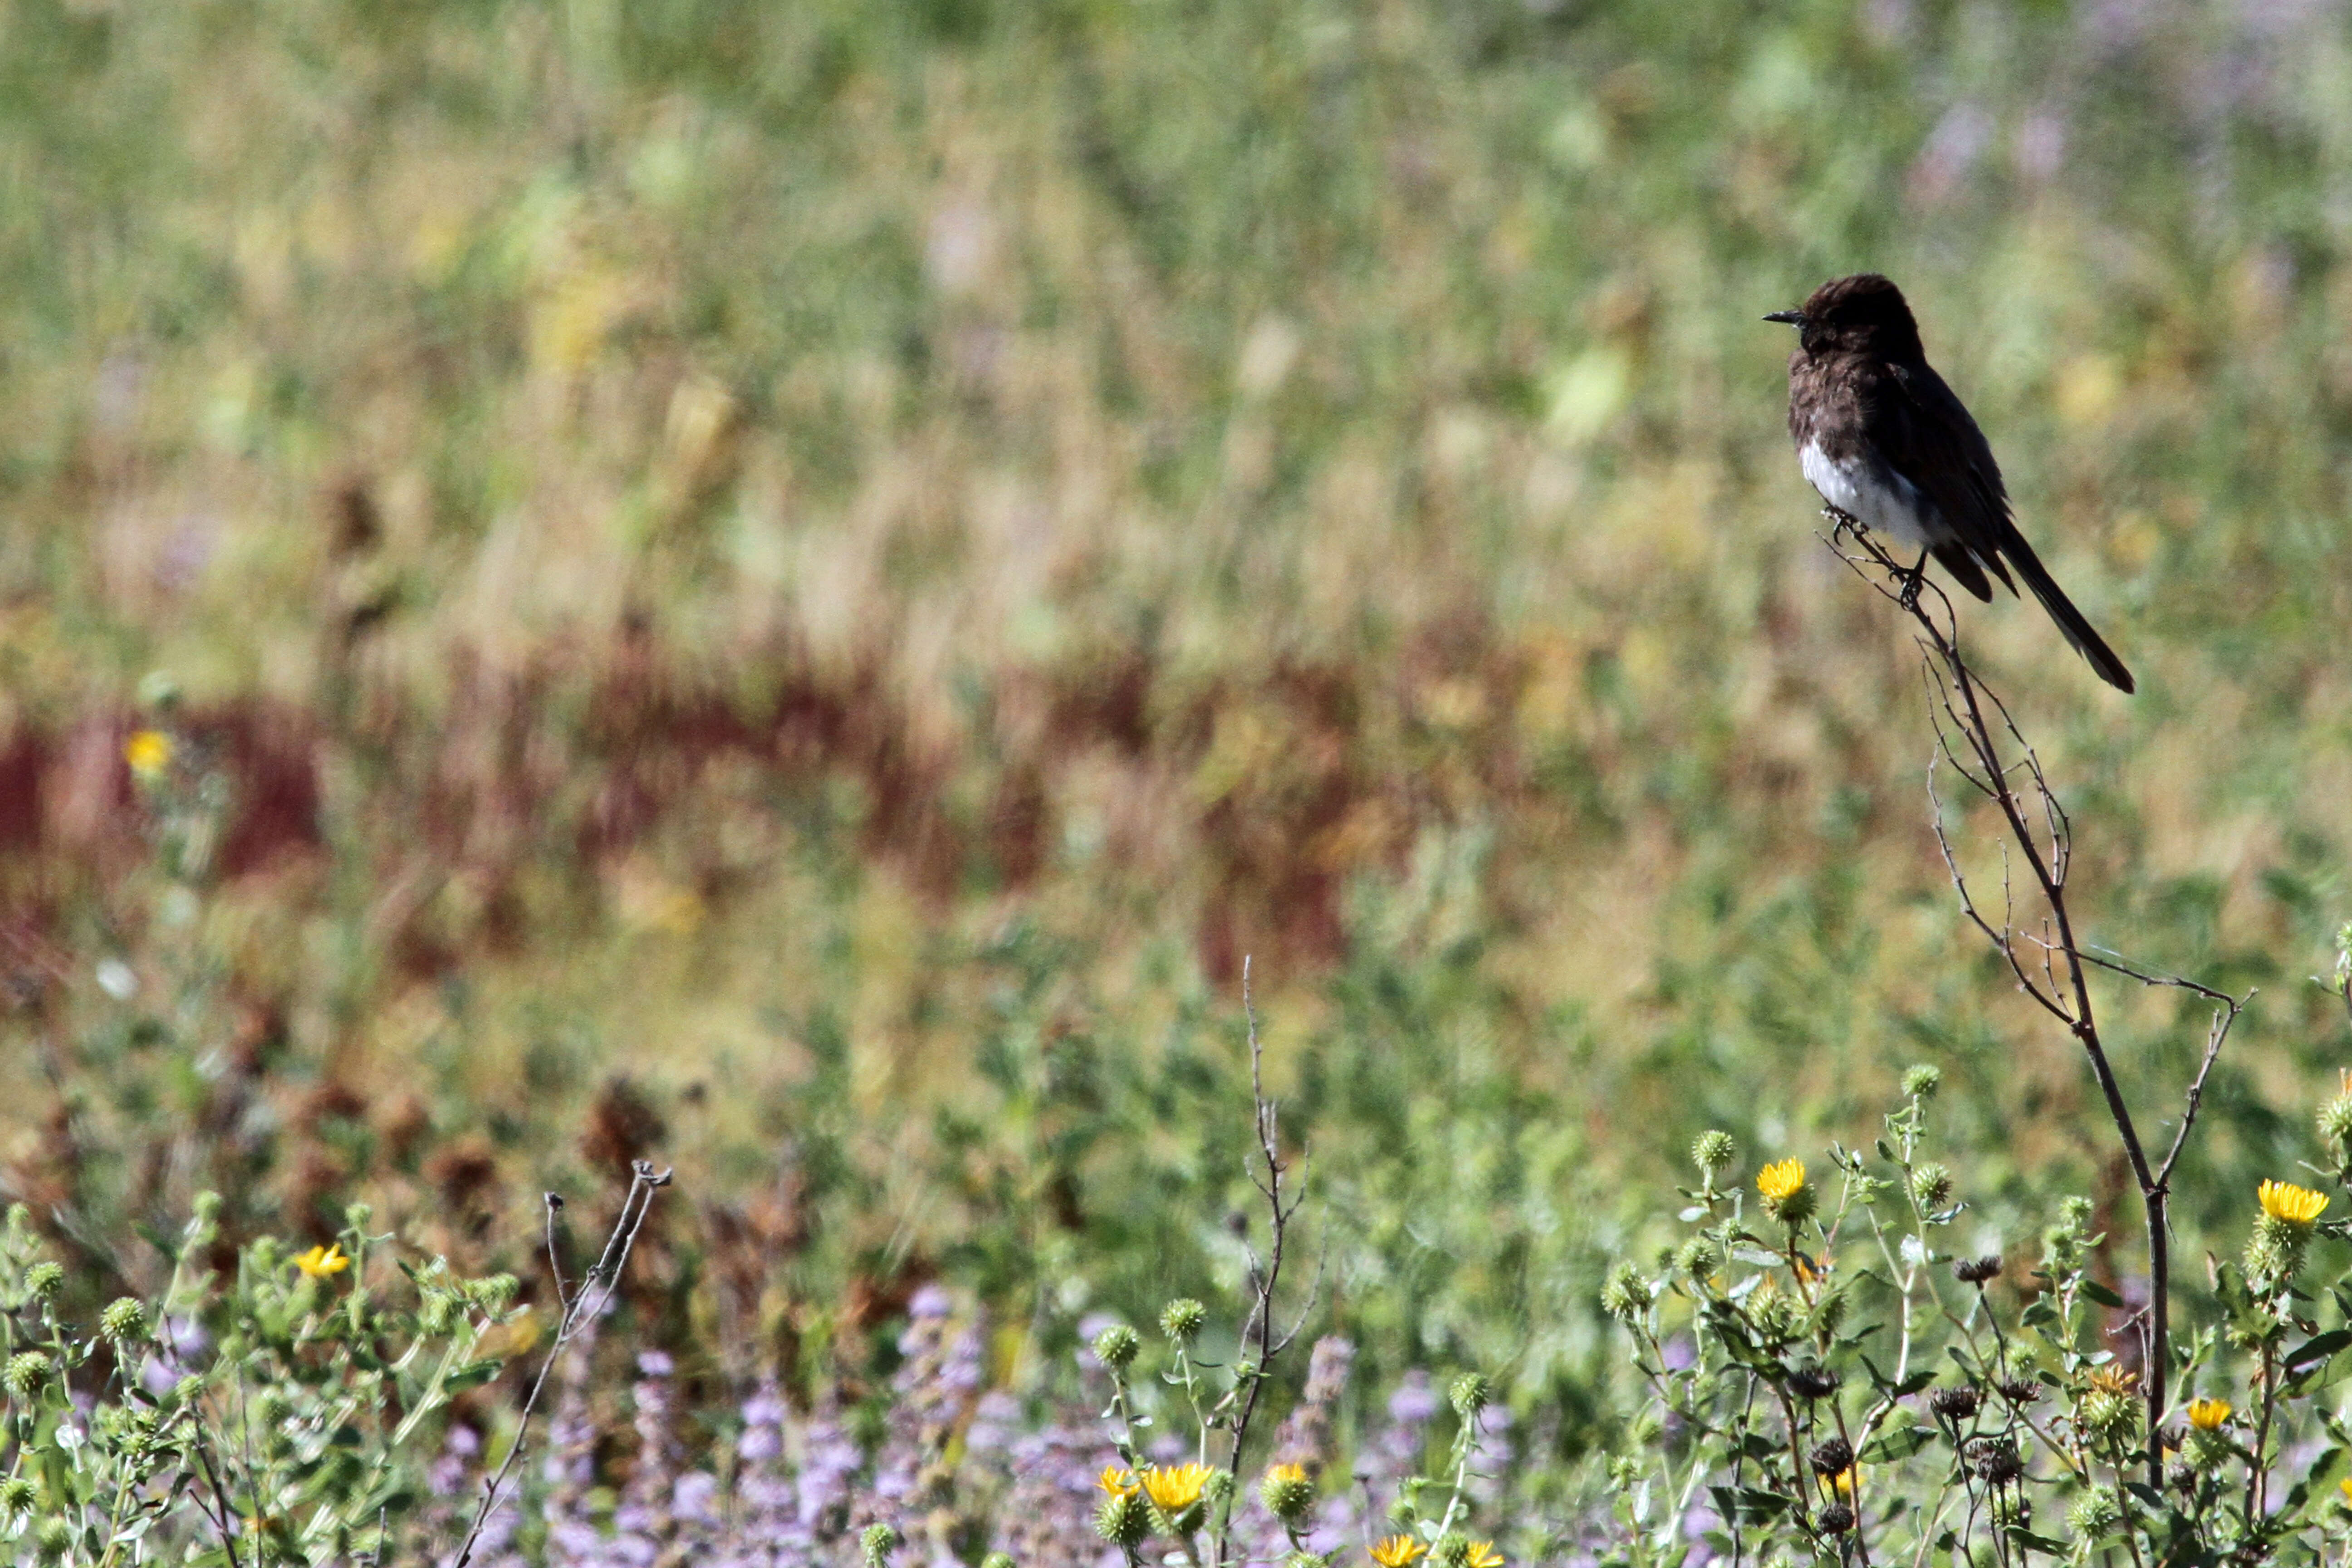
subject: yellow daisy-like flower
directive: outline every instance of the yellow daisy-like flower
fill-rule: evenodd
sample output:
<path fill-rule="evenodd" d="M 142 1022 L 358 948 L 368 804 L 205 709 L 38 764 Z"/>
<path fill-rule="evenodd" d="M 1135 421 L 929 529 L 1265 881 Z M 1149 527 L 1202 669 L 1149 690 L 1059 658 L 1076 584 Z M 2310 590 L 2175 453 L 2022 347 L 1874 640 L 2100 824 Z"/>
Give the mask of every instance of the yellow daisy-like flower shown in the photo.
<path fill-rule="evenodd" d="M 1307 1479 L 1303 1465 L 1297 1463 L 1278 1463 L 1269 1467 L 1265 1474 L 1265 1480 L 1279 1484 L 1298 1484 Z"/>
<path fill-rule="evenodd" d="M 2352 1507 L 2352 1476 L 2338 1480 L 2339 1489 L 2347 1507 Z"/>
<path fill-rule="evenodd" d="M 2295 1226 L 2308 1226 L 2327 1208 L 2330 1200 L 2327 1195 L 2292 1184 L 2266 1180 L 2260 1184 L 2258 1197 L 2262 1209 L 2268 1216 Z"/>
<path fill-rule="evenodd" d="M 1156 1466 L 1143 1473 L 1140 1483 L 1152 1502 L 1165 1513 L 1172 1515 L 1189 1508 L 1200 1500 L 1211 1471 L 1207 1466 L 1195 1462 L 1174 1467 Z"/>
<path fill-rule="evenodd" d="M 1097 1485 L 1106 1494 L 1116 1497 L 1129 1494 L 1135 1490 L 1139 1483 L 1133 1471 L 1119 1466 L 1108 1466 L 1104 1468 L 1097 1479 Z"/>
<path fill-rule="evenodd" d="M 2219 1429 L 2228 1423 L 2233 1409 L 2228 1402 L 2219 1399 L 2202 1398 L 2191 1402 L 2186 1408 L 2187 1417 L 2192 1426 L 2200 1431 L 2211 1432 Z"/>
<path fill-rule="evenodd" d="M 161 777 L 170 766 L 175 752 L 173 742 L 166 733 L 152 730 L 142 730 L 133 733 L 126 740 L 123 749 L 124 759 L 133 773 L 142 781 L 152 781 Z"/>
<path fill-rule="evenodd" d="M 315 1246 L 294 1260 L 299 1269 L 310 1278 L 326 1278 L 341 1273 L 349 1268 L 352 1260 L 341 1248 L 339 1243 L 327 1247 Z"/>
<path fill-rule="evenodd" d="M 1467 1568 L 1501 1568 L 1505 1561 L 1504 1557 L 1494 1550 L 1492 1541 L 1479 1541 L 1471 1542 L 1465 1563 Z"/>
<path fill-rule="evenodd" d="M 1764 1197 L 1776 1202 L 1784 1201 L 1804 1187 L 1806 1180 L 1806 1171 L 1802 1161 L 1793 1158 L 1789 1158 L 1767 1165 L 1757 1174 L 1756 1184 Z"/>
<path fill-rule="evenodd" d="M 1370 1548 L 1370 1556 L 1379 1568 L 1407 1568 L 1426 1554 L 1427 1547 L 1419 1541 L 1407 1535 L 1394 1535 L 1379 1541 Z"/>
<path fill-rule="evenodd" d="M 2135 1391 L 2138 1379 L 2137 1373 L 2108 1365 L 2095 1369 L 2088 1376 L 2088 1384 L 2091 1392 L 2122 1395 L 2127 1395 Z"/>

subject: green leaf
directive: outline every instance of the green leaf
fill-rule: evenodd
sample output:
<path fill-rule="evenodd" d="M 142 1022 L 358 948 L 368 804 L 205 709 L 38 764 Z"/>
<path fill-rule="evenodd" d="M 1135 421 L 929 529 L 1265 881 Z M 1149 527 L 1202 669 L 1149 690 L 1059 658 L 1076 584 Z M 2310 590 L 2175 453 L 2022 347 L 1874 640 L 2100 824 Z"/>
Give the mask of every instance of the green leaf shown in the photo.
<path fill-rule="evenodd" d="M 1732 1493 L 1735 1502 L 1732 1508 L 1725 1509 L 1719 1502 L 1718 1509 L 1727 1517 L 1734 1515 L 1748 1522 L 1763 1523 L 1779 1517 L 1790 1507 L 1790 1500 L 1780 1494 L 1756 1488 L 1740 1488 Z M 1719 1496 L 1730 1489 L 1714 1488 L 1712 1491 Z"/>
<path fill-rule="evenodd" d="M 1933 1427 L 1915 1426 L 1899 1430 L 1884 1433 L 1865 1445 L 1862 1451 L 1861 1458 L 1873 1463 L 1888 1463 L 1906 1458 L 1928 1446 L 1937 1435 Z"/>
<path fill-rule="evenodd" d="M 2094 1279 L 2086 1278 L 2081 1283 L 2081 1293 L 2095 1302 L 2114 1309 L 2123 1309 L 2126 1304 L 2122 1297 L 2115 1291 Z"/>
<path fill-rule="evenodd" d="M 2336 1471 L 2341 1467 L 2346 1457 L 2344 1448 L 2332 1447 L 2322 1452 L 2309 1470 L 2289 1491 L 2286 1505 L 2290 1510 L 2301 1507 L 2315 1489 L 2326 1488 L 2334 1479 Z"/>
<path fill-rule="evenodd" d="M 2292 1373 L 2332 1356 L 2352 1343 L 2352 1329 L 2339 1328 L 2314 1336 L 2290 1352 L 2285 1361 L 2286 1370 Z"/>

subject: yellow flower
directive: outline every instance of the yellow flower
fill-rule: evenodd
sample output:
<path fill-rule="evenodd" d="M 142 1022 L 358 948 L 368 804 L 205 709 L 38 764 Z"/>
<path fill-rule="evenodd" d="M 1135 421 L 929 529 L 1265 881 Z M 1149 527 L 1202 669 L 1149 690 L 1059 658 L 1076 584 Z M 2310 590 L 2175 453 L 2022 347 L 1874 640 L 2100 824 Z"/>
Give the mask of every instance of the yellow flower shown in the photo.
<path fill-rule="evenodd" d="M 1835 1496 L 1851 1500 L 1857 1491 L 1860 1479 L 1860 1464 L 1854 1463 L 1831 1476 L 1828 1483 Z"/>
<path fill-rule="evenodd" d="M 1150 1500 L 1162 1512 L 1172 1516 L 1187 1509 L 1199 1500 L 1211 1472 L 1208 1467 L 1198 1463 L 1188 1463 L 1178 1467 L 1156 1466 L 1146 1471 L 1141 1478 L 1141 1485 Z"/>
<path fill-rule="evenodd" d="M 2138 1373 L 2108 1365 L 2097 1368 L 2089 1374 L 2088 1383 L 2091 1392 L 2120 1395 L 2127 1395 L 2133 1393 L 2138 1381 Z"/>
<path fill-rule="evenodd" d="M 152 782 L 161 777 L 172 763 L 175 749 L 171 737 L 155 730 L 142 730 L 131 734 L 125 742 L 123 750 L 124 759 L 133 773 L 142 781 Z"/>
<path fill-rule="evenodd" d="M 2330 1201 L 2327 1195 L 2291 1184 L 2264 1180 L 2259 1188 L 2258 1196 L 2262 1209 L 2270 1217 L 2298 1227 L 2310 1226 L 2326 1208 Z"/>
<path fill-rule="evenodd" d="M 2338 1480 L 2339 1489 L 2347 1507 L 2352 1507 L 2352 1476 Z"/>
<path fill-rule="evenodd" d="M 1133 1471 L 1118 1466 L 1108 1466 L 1104 1468 L 1097 1479 L 1097 1486 L 1107 1494 L 1114 1497 L 1126 1495 L 1135 1490 L 1139 1483 Z"/>
<path fill-rule="evenodd" d="M 2229 1420 L 2232 1413 L 2232 1406 L 2224 1400 L 2206 1398 L 2193 1401 L 2187 1406 L 2187 1416 L 2191 1426 L 2200 1431 L 2211 1432 L 2222 1427 Z"/>
<path fill-rule="evenodd" d="M 1765 1166 L 1757 1176 L 1756 1184 L 1765 1198 L 1777 1202 L 1783 1202 L 1804 1187 L 1806 1180 L 1805 1166 L 1800 1159 L 1789 1158 Z"/>
<path fill-rule="evenodd" d="M 326 1278 L 341 1273 L 349 1268 L 352 1259 L 341 1251 L 339 1243 L 327 1247 L 315 1247 L 294 1259 L 301 1273 L 312 1278 Z"/>
<path fill-rule="evenodd" d="M 1265 1474 L 1265 1480 L 1273 1483 L 1296 1484 L 1303 1482 L 1307 1479 L 1303 1465 L 1297 1463 L 1279 1463 L 1269 1467 Z"/>
<path fill-rule="evenodd" d="M 1407 1568 L 1424 1555 L 1427 1549 L 1422 1542 L 1409 1536 L 1394 1535 L 1379 1541 L 1370 1548 L 1371 1559 L 1381 1568 Z"/>
<path fill-rule="evenodd" d="M 1494 1551 L 1492 1541 L 1478 1541 L 1471 1543 L 1465 1562 L 1466 1568 L 1502 1568 L 1505 1560 L 1501 1554 Z"/>

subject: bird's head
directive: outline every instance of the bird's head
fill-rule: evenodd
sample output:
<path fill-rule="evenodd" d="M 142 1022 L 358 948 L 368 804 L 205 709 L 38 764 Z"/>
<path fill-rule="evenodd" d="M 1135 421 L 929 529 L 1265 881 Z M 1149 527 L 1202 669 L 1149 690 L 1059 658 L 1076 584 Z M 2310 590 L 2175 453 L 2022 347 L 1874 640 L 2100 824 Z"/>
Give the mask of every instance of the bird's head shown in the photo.
<path fill-rule="evenodd" d="M 1898 287 L 1884 276 L 1869 272 L 1834 279 L 1818 288 L 1800 309 L 1769 314 L 1763 320 L 1798 326 L 1803 349 L 1810 354 L 1841 352 L 1866 353 L 1887 359 L 1905 360 L 1924 357 L 1916 322 Z"/>

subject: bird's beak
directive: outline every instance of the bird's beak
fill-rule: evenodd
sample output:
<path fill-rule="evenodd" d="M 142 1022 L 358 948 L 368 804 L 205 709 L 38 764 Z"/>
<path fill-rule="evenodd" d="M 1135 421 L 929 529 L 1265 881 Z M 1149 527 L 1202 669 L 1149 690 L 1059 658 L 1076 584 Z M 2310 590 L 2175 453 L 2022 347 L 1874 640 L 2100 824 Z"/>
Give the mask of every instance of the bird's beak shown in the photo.
<path fill-rule="evenodd" d="M 1802 311 L 1798 310 L 1789 310 L 1767 314 L 1762 318 L 1763 321 L 1794 325 L 1802 325 L 1805 318 Z"/>

